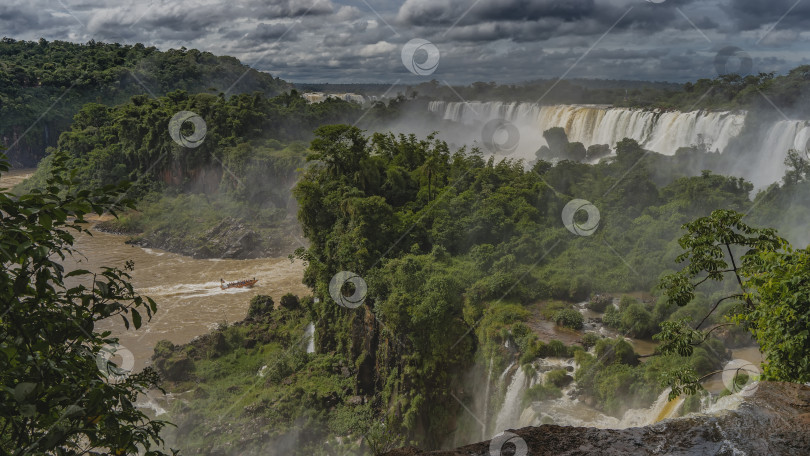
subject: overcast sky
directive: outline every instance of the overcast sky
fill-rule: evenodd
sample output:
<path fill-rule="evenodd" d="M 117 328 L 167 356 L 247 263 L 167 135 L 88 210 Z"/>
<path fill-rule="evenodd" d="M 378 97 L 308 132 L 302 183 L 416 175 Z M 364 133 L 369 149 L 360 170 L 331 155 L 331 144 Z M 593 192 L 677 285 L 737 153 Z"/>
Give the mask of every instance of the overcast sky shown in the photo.
<path fill-rule="evenodd" d="M 752 72 L 783 72 L 810 61 L 810 0 L 369 0 L 189 0 L 133 0 L 129 2 L 106 0 L 2 0 L 0 7 L 0 34 L 17 39 L 58 39 L 84 43 L 90 40 L 148 44 L 163 50 L 185 46 L 234 56 L 253 67 L 295 82 L 348 82 L 417 83 L 432 79 L 458 84 L 476 81 L 516 82 L 553 77 L 684 81 L 717 75 L 716 56 L 721 49 L 733 46 L 752 58 Z M 405 61 L 416 63 L 416 71 L 409 71 L 402 59 L 403 46 L 414 38 L 431 42 Z M 731 71 L 739 66 L 739 59 L 732 57 L 727 66 Z M 427 60 L 428 54 L 439 59 L 437 66 Z"/>

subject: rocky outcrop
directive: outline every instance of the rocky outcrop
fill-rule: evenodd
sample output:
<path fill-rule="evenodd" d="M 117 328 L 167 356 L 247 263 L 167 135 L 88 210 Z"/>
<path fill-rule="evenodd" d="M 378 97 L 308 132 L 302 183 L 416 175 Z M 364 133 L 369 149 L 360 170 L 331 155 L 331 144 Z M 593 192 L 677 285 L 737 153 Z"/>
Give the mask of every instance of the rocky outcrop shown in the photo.
<path fill-rule="evenodd" d="M 241 221 L 231 218 L 225 218 L 215 226 L 196 237 L 183 236 L 157 230 L 142 234 L 136 235 L 126 242 L 142 247 L 159 249 L 200 259 L 218 258 L 237 259 L 247 259 L 277 257 L 286 255 L 292 252 L 298 244 L 292 235 L 281 233 L 299 230 L 292 222 L 276 230 L 279 234 L 271 239 L 261 235 Z M 115 234 L 134 235 L 101 223 L 94 226 L 98 230 Z"/>
<path fill-rule="evenodd" d="M 752 396 L 744 397 L 738 407 L 709 414 L 696 414 L 664 421 L 650 426 L 617 430 L 546 425 L 510 431 L 518 437 L 503 436 L 494 440 L 468 445 L 454 450 L 425 452 L 412 447 L 391 451 L 386 456 L 406 456 L 421 455 L 444 456 L 613 455 L 803 455 L 810 454 L 810 387 L 791 383 L 761 382 Z"/>

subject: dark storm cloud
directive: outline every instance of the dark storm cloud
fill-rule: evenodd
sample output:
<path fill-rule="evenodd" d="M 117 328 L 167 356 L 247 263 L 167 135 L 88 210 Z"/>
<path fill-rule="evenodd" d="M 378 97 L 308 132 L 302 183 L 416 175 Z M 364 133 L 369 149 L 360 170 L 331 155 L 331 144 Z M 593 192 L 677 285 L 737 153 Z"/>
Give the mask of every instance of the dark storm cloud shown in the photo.
<path fill-rule="evenodd" d="M 781 29 L 797 28 L 801 30 L 808 30 L 810 26 L 810 2 L 791 0 L 731 0 L 726 10 L 738 29 L 743 30 L 754 30 L 760 28 L 762 24 L 779 21 L 777 26 Z"/>
<path fill-rule="evenodd" d="M 91 39 L 132 43 L 141 42 L 163 49 L 185 47 L 232 55 L 257 68 L 294 81 L 343 81 L 420 83 L 430 77 L 461 84 L 477 80 L 510 82 L 555 77 L 596 77 L 685 81 L 714 76 L 713 58 L 722 46 L 740 46 L 752 55 L 756 69 L 781 72 L 807 61 L 810 18 L 810 2 L 801 2 L 780 21 L 796 0 L 667 0 L 660 4 L 641 0 L 327 0 L 161 0 L 126 3 L 108 0 L 4 0 L 0 8 L 0 33 L 19 39 L 60 39 L 83 42 Z M 441 51 L 441 60 L 435 75 L 415 76 L 401 65 L 401 47 L 412 38 L 430 39 Z"/>
<path fill-rule="evenodd" d="M 635 0 L 615 0 L 611 1 L 577 0 L 482 0 L 472 5 L 452 0 L 407 0 L 397 14 L 397 21 L 403 25 L 416 26 L 450 26 L 457 23 L 463 26 L 482 23 L 571 23 L 589 22 L 609 26 L 627 12 L 626 21 L 617 25 L 622 28 L 631 26 L 637 29 L 659 30 L 666 25 L 681 22 L 681 18 L 676 8 L 690 4 L 695 0 L 670 0 L 664 3 L 656 4 Z"/>
<path fill-rule="evenodd" d="M 21 34 L 27 33 L 33 30 L 42 31 L 48 30 L 54 28 L 63 33 L 67 32 L 69 24 L 49 14 L 43 14 L 43 10 L 30 2 L 12 2 L 10 3 L 0 4 L 0 35 L 13 38 Z"/>

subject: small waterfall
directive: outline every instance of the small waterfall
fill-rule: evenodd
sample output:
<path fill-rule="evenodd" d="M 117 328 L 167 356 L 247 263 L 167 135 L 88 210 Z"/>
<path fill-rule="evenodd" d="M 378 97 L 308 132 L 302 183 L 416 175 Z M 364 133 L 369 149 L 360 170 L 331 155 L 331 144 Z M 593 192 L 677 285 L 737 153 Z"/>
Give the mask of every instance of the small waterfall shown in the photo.
<path fill-rule="evenodd" d="M 147 392 L 147 393 L 138 396 L 138 400 L 135 405 L 141 409 L 148 409 L 153 412 L 155 417 L 157 417 L 167 413 L 167 410 L 162 407 L 158 401 Z M 170 395 L 166 395 L 167 399 Z"/>
<path fill-rule="evenodd" d="M 775 123 L 767 130 L 762 141 L 757 147 L 762 152 L 757 163 L 751 165 L 757 168 L 757 176 L 762 176 L 763 182 L 753 182 L 761 186 L 779 180 L 783 176 L 785 167 L 783 163 L 787 151 L 791 149 L 804 153 L 810 139 L 810 122 L 806 121 L 783 120 Z"/>
<path fill-rule="evenodd" d="M 306 351 L 308 353 L 315 353 L 315 343 L 314 336 L 315 326 L 311 321 L 307 326 L 305 330 L 305 336 L 308 340 Z"/>
<path fill-rule="evenodd" d="M 495 428 L 497 432 L 507 429 L 515 423 L 520 417 L 522 410 L 521 405 L 526 385 L 526 376 L 522 368 L 518 367 L 513 375 L 512 380 L 507 389 L 503 404 L 496 418 Z M 502 375 L 502 379 L 508 370 Z"/>
<path fill-rule="evenodd" d="M 685 399 L 682 395 L 670 401 L 668 396 L 672 389 L 668 388 L 662 392 L 654 403 L 648 409 L 632 409 L 627 411 L 620 422 L 620 427 L 635 427 L 649 425 L 674 416 L 683 404 Z"/>
<path fill-rule="evenodd" d="M 659 422 L 665 419 L 676 417 L 678 412 L 685 401 L 685 397 L 681 395 L 672 400 L 667 400 L 666 404 L 662 407 L 657 416 L 654 422 Z"/>
<path fill-rule="evenodd" d="M 486 431 L 487 431 L 486 427 L 488 422 L 488 418 L 490 390 L 491 385 L 493 364 L 493 358 L 491 357 L 489 361 L 488 376 L 487 374 L 486 385 L 484 400 L 484 416 L 483 421 L 484 425 L 482 431 L 482 441 L 487 439 Z"/>
<path fill-rule="evenodd" d="M 513 360 L 502 373 L 499 378 L 499 384 L 503 384 L 505 380 L 506 377 L 511 369 L 515 364 Z"/>
<path fill-rule="evenodd" d="M 686 398 L 682 396 L 669 402 L 670 389 L 664 390 L 649 408 L 629 409 L 621 419 L 606 415 L 582 402 L 574 396 L 576 386 L 575 381 L 562 389 L 563 397 L 533 403 L 524 409 L 522 402 L 524 392 L 531 386 L 544 383 L 547 372 L 556 369 L 576 369 L 576 363 L 570 359 L 540 359 L 533 364 L 538 373 L 532 378 L 527 378 L 522 368 L 518 368 L 510 381 L 503 404 L 497 416 L 494 432 L 498 432 L 506 429 L 540 425 L 547 422 L 567 426 L 579 426 L 617 429 L 649 425 L 677 415 Z M 502 385 L 512 365 L 501 376 Z"/>

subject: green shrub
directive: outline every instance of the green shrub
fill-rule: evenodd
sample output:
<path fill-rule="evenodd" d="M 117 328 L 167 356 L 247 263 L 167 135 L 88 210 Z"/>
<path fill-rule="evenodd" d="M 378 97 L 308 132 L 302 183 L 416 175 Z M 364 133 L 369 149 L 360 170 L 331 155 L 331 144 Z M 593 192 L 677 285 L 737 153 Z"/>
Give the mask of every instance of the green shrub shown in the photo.
<path fill-rule="evenodd" d="M 602 364 L 606 365 L 616 363 L 626 364 L 632 366 L 639 364 L 638 358 L 630 344 L 621 337 L 616 339 L 603 339 L 598 341 L 596 345 L 596 354 L 597 358 L 601 359 Z"/>
<path fill-rule="evenodd" d="M 527 344 L 526 348 L 521 350 L 521 354 L 519 360 L 520 365 L 524 365 L 529 363 L 541 356 L 544 351 L 545 344 L 537 339 L 536 335 L 532 334 L 532 340 Z"/>
<path fill-rule="evenodd" d="M 583 335 L 582 340 L 582 344 L 585 349 L 589 349 L 595 345 L 599 341 L 601 337 L 597 334 L 592 332 L 588 332 Z"/>
<path fill-rule="evenodd" d="M 161 340 L 156 343 L 152 357 L 153 360 L 159 358 L 167 358 L 171 356 L 175 348 L 174 344 L 167 340 Z"/>
<path fill-rule="evenodd" d="M 658 329 L 658 325 L 653 319 L 652 315 L 641 303 L 634 301 L 621 311 L 621 328 L 629 333 L 630 336 L 638 338 L 646 338 L 651 336 Z"/>
<path fill-rule="evenodd" d="M 564 358 L 570 355 L 568 347 L 564 343 L 560 341 L 555 339 L 544 345 L 541 350 L 541 356 L 550 357 L 559 357 Z"/>
<path fill-rule="evenodd" d="M 567 386 L 573 379 L 566 370 L 562 369 L 556 369 L 547 373 L 545 377 L 545 382 L 547 386 L 553 386 L 559 388 Z"/>
<path fill-rule="evenodd" d="M 560 389 L 554 386 L 550 386 L 541 384 L 537 384 L 527 389 L 524 394 L 523 403 L 526 405 L 531 402 L 555 399 L 562 397 L 562 393 Z"/>
<path fill-rule="evenodd" d="M 602 321 L 604 325 L 610 328 L 617 329 L 621 329 L 621 315 L 619 311 L 613 306 L 609 306 L 603 316 Z"/>
<path fill-rule="evenodd" d="M 269 314 L 274 308 L 274 302 L 271 296 L 263 295 L 256 295 L 251 300 L 249 306 L 247 317 L 249 319 L 254 319 L 261 316 Z"/>
<path fill-rule="evenodd" d="M 598 312 L 604 312 L 608 306 L 612 306 L 613 299 L 611 295 L 597 294 L 592 297 L 585 306 L 589 309 Z"/>
<path fill-rule="evenodd" d="M 300 302 L 299 297 L 292 293 L 288 293 L 281 297 L 280 306 L 284 308 L 293 310 L 300 308 Z M 271 301 L 272 303 L 272 298 Z"/>
<path fill-rule="evenodd" d="M 545 303 L 541 309 L 540 313 L 545 319 L 549 320 L 553 320 L 555 316 L 559 311 L 568 309 L 572 309 L 571 304 L 561 301 L 550 301 Z"/>
<path fill-rule="evenodd" d="M 572 309 L 567 309 L 557 312 L 554 316 L 554 320 L 557 325 L 576 330 L 582 329 L 584 322 L 583 315 L 579 311 Z"/>
<path fill-rule="evenodd" d="M 638 303 L 636 299 L 631 296 L 627 295 L 623 295 L 620 299 L 619 306 L 619 311 L 624 312 L 631 304 Z"/>

